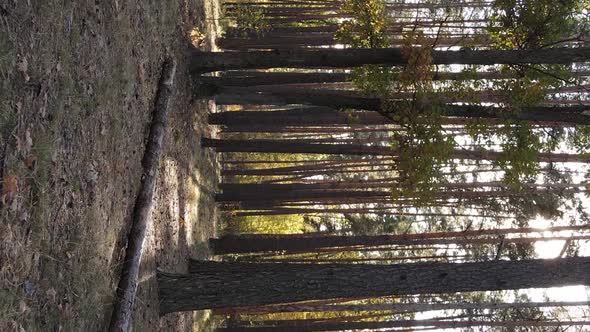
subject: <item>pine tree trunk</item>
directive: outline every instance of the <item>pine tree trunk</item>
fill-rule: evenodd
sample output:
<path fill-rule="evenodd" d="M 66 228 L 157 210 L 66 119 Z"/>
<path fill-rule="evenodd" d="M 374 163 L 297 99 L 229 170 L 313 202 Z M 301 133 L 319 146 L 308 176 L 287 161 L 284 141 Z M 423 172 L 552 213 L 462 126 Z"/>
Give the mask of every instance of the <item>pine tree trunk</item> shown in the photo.
<path fill-rule="evenodd" d="M 287 68 L 329 67 L 336 68 L 356 67 L 368 64 L 403 65 L 407 64 L 407 59 L 400 48 L 390 48 L 386 49 L 331 49 L 309 50 L 262 51 L 246 52 L 199 52 L 194 48 L 190 68 L 192 73 L 201 73 L 214 71 L 238 69 Z M 574 62 L 586 62 L 590 57 L 590 48 L 552 48 L 535 50 L 473 50 L 451 51 L 432 51 L 433 64 L 466 64 L 483 65 L 506 64 L 568 64 Z"/>
<path fill-rule="evenodd" d="M 208 123 L 213 125 L 236 126 L 278 126 L 282 127 L 291 126 L 314 126 L 365 125 L 381 125 L 390 123 L 390 120 L 375 112 L 371 112 L 359 111 L 346 113 L 332 109 L 319 107 L 310 107 L 291 110 L 267 111 L 235 111 L 215 113 L 208 115 Z"/>
<path fill-rule="evenodd" d="M 220 86 L 233 86 L 248 87 L 262 85 L 291 84 L 320 83 L 333 83 L 350 81 L 350 75 L 345 73 L 308 73 L 286 72 L 236 71 L 231 71 L 226 73 L 221 77 L 204 77 L 198 78 L 203 82 Z M 512 72 L 506 74 L 498 72 L 481 72 L 467 76 L 463 73 L 453 73 L 437 72 L 432 74 L 434 80 L 465 80 L 498 79 L 519 78 L 518 74 Z M 574 72 L 574 77 L 587 76 L 587 72 L 577 73 Z"/>
<path fill-rule="evenodd" d="M 242 76 L 233 75 L 232 72 L 228 72 L 227 74 L 221 77 L 205 77 L 199 78 L 202 82 L 213 84 L 220 86 L 240 86 L 245 87 L 261 85 L 287 84 L 322 83 L 345 82 L 350 75 L 342 73 L 267 73 L 257 72 L 247 73 Z"/>
<path fill-rule="evenodd" d="M 229 263 L 192 261 L 189 274 L 158 273 L 161 314 L 173 312 L 213 308 L 284 303 L 318 299 L 361 297 L 373 297 L 412 294 L 424 294 L 554 287 L 573 285 L 590 285 L 590 257 L 585 257 L 548 260 L 501 261 L 456 264 L 452 263 L 428 263 L 391 265 L 355 264 L 303 264 Z"/>
<path fill-rule="evenodd" d="M 404 328 L 425 326 L 426 327 L 434 327 L 440 329 L 451 329 L 481 327 L 485 326 L 490 327 L 499 327 L 513 330 L 520 327 L 552 327 L 557 328 L 567 326 L 585 326 L 590 325 L 590 321 L 585 320 L 569 321 L 548 321 L 532 320 L 510 321 L 470 320 L 445 321 L 433 319 L 427 319 L 423 320 L 371 321 L 360 322 L 316 323 L 312 323 L 306 326 L 301 325 L 297 326 L 278 326 L 254 327 L 218 328 L 216 332 L 303 332 L 330 331 L 364 330 L 369 329 L 373 330 L 391 328 Z"/>
<path fill-rule="evenodd" d="M 382 103 L 379 98 L 354 96 L 349 92 L 344 91 L 336 93 L 331 93 L 323 91 L 312 91 L 302 92 L 292 89 L 291 93 L 269 93 L 243 92 L 221 93 L 215 96 L 217 104 L 245 104 L 286 105 L 293 104 L 314 105 L 318 107 L 305 110 L 254 111 L 225 112 L 213 114 L 209 118 L 211 124 L 236 125 L 248 123 L 255 125 L 273 124 L 286 126 L 339 125 L 380 125 L 396 123 L 389 118 L 396 116 L 396 109 L 382 109 Z M 448 104 L 438 109 L 444 117 L 461 117 L 471 119 L 497 119 L 510 118 L 523 121 L 542 123 L 556 123 L 585 125 L 590 124 L 590 116 L 586 112 L 586 106 L 538 106 L 524 107 L 517 111 L 508 111 L 504 108 L 488 106 Z M 361 110 L 377 111 L 381 114 L 374 114 L 369 112 L 357 111 L 347 114 L 337 109 L 350 108 Z"/>
<path fill-rule="evenodd" d="M 590 226 L 558 226 L 545 229 L 541 229 L 528 227 L 522 228 L 490 229 L 450 232 L 439 232 L 393 235 L 359 235 L 349 236 L 327 235 L 323 236 L 300 234 L 290 235 L 268 234 L 254 234 L 226 235 L 220 238 L 213 238 L 209 240 L 209 244 L 214 254 L 226 254 L 249 253 L 273 251 L 285 251 L 291 253 L 313 252 L 315 249 L 331 247 L 371 246 L 408 244 L 418 240 L 444 238 L 460 238 L 472 236 L 497 236 L 511 234 L 522 234 L 536 232 L 580 231 L 589 229 Z"/>
<path fill-rule="evenodd" d="M 396 313 L 406 313 L 445 310 L 476 310 L 489 309 L 493 310 L 502 309 L 514 309 L 537 308 L 560 307 L 589 306 L 590 302 L 586 301 L 568 302 L 520 302 L 508 303 L 500 302 L 446 303 L 389 303 L 367 304 L 302 304 L 296 303 L 292 304 L 248 307 L 222 308 L 215 310 L 214 314 L 224 315 L 235 314 L 262 314 L 288 312 L 331 312 L 352 311 L 356 312 L 369 311 L 390 311 L 391 314 Z"/>
<path fill-rule="evenodd" d="M 399 157 L 398 151 L 388 146 L 375 146 L 344 144 L 340 145 L 336 144 L 317 144 L 290 142 L 286 140 L 229 140 L 202 138 L 202 146 L 215 148 L 219 152 L 247 152 L 270 153 L 297 153 L 320 154 L 360 155 L 383 156 L 390 156 Z M 536 157 L 537 161 L 542 162 L 577 162 L 584 163 L 590 161 L 590 156 L 585 155 L 561 153 L 538 153 Z M 477 160 L 497 160 L 502 154 L 501 152 L 488 150 L 479 150 L 475 151 L 463 150 L 455 150 L 452 155 L 454 159 Z"/>

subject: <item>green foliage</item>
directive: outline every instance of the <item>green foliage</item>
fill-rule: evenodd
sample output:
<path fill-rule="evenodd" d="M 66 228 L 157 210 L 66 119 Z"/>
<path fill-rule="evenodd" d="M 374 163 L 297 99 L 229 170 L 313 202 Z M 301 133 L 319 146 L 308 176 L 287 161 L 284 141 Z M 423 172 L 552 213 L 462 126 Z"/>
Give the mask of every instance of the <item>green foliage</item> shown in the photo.
<path fill-rule="evenodd" d="M 366 66 L 354 70 L 352 75 L 354 84 L 361 90 L 379 95 L 382 100 L 382 113 L 392 119 L 404 129 L 395 133 L 391 143 L 393 149 L 397 149 L 400 157 L 395 162 L 400 178 L 396 187 L 392 189 L 394 198 L 403 196 L 420 198 L 424 203 L 433 197 L 437 184 L 444 181 L 440 165 L 445 163 L 451 157 L 455 144 L 454 139 L 445 135 L 441 125 L 441 114 L 444 107 L 444 102 L 435 97 L 432 79 L 432 60 L 431 55 L 432 47 L 421 32 L 410 32 L 404 36 L 403 54 L 408 64 L 401 69 L 379 66 Z M 412 92 L 413 98 L 402 101 L 395 100 L 392 94 Z M 418 48 L 414 45 L 424 45 Z M 369 47 L 365 44 L 361 47 Z"/>
<path fill-rule="evenodd" d="M 485 122 L 475 121 L 468 126 L 468 132 L 476 143 L 492 146 L 497 142 L 501 142 L 502 154 L 496 163 L 505 173 L 504 181 L 514 188 L 520 188 L 520 183 L 533 181 L 538 173 L 537 153 L 542 150 L 552 151 L 557 148 L 563 136 L 563 131 L 551 130 L 544 135 L 532 129 L 527 125 L 510 121 L 513 113 L 518 112 L 524 107 L 536 106 L 544 101 L 550 89 L 557 89 L 565 85 L 575 83 L 570 74 L 571 68 L 563 65 L 520 65 L 516 66 L 500 66 L 501 73 L 507 76 L 517 78 L 488 81 L 455 81 L 445 88 L 445 94 L 466 102 L 480 103 L 478 92 L 485 88 L 494 93 L 492 101 L 503 107 L 503 113 L 498 115 L 508 121 L 496 130 L 490 131 Z M 492 19 L 489 30 L 489 34 L 494 48 L 511 49 L 540 48 L 559 41 L 575 26 L 574 17 L 580 10 L 580 1 L 569 0 L 557 3 L 553 1 L 533 1 L 497 0 L 494 5 Z M 584 135 L 580 135 L 572 139 L 572 143 L 580 147 L 584 144 Z M 476 67 L 468 67 L 463 70 L 468 80 L 471 73 L 475 74 Z"/>
<path fill-rule="evenodd" d="M 571 69 L 564 65 L 520 65 L 500 66 L 500 73 L 506 77 L 515 77 L 496 80 L 485 80 L 477 79 L 478 66 L 466 66 L 462 71 L 462 78 L 450 81 L 437 90 L 445 97 L 451 100 L 458 100 L 465 103 L 493 102 L 502 105 L 505 112 L 504 117 L 509 118 L 512 112 L 517 112 L 524 107 L 536 106 L 543 102 L 551 89 L 558 89 L 566 85 L 575 84 L 576 80 L 572 78 Z M 489 93 L 488 99 L 482 99 L 482 97 Z"/>
<path fill-rule="evenodd" d="M 341 23 L 339 28 L 335 34 L 335 39 L 354 48 L 381 48 L 387 46 L 387 39 L 384 31 L 385 21 L 384 1 L 379 0 L 346 0 L 343 5 L 342 10 L 350 13 L 354 16 L 351 20 L 347 20 Z"/>
<path fill-rule="evenodd" d="M 519 66 L 502 66 L 501 71 L 507 75 L 515 74 L 518 78 L 505 80 L 494 80 L 492 83 L 492 89 L 498 91 L 510 91 L 510 93 L 502 94 L 502 98 L 498 101 L 515 112 L 524 107 L 537 105 L 544 101 L 549 89 L 558 89 L 567 84 L 576 83 L 572 77 L 570 68 L 563 65 L 521 65 Z"/>
<path fill-rule="evenodd" d="M 518 260 L 534 258 L 536 256 L 534 243 L 509 243 L 503 248 L 507 255 L 510 260 Z"/>
<path fill-rule="evenodd" d="M 432 197 L 437 187 L 444 179 L 440 171 L 440 165 L 446 163 L 453 152 L 455 141 L 443 134 L 440 118 L 446 104 L 451 100 L 477 104 L 490 101 L 502 106 L 499 117 L 505 122 L 497 126 L 481 121 L 468 125 L 469 133 L 476 143 L 501 148 L 501 154 L 495 164 L 504 171 L 504 181 L 514 189 L 523 190 L 522 184 L 534 182 L 539 173 L 537 157 L 540 151 L 555 151 L 564 137 L 562 129 L 541 130 L 533 129 L 529 125 L 512 121 L 513 114 L 524 108 L 538 105 L 544 101 L 550 89 L 558 89 L 575 81 L 570 76 L 571 67 L 563 65 L 533 65 L 499 66 L 501 73 L 514 78 L 495 80 L 477 80 L 477 74 L 482 68 L 475 66 L 464 66 L 463 71 L 464 79 L 436 85 L 432 83 L 431 45 L 420 31 L 414 31 L 404 36 L 403 53 L 408 63 L 402 70 L 373 65 L 355 69 L 352 73 L 352 79 L 358 89 L 379 95 L 382 99 L 382 112 L 400 125 L 404 129 L 395 134 L 392 144 L 399 152 L 400 157 L 395 164 L 400 174 L 399 187 L 394 188 L 394 196 L 418 197 L 425 201 Z M 572 31 L 580 28 L 581 0 L 568 0 L 557 3 L 549 0 L 532 1 L 498 0 L 494 4 L 492 22 L 489 29 L 493 47 L 503 49 L 518 49 L 550 47 L 557 44 Z M 354 13 L 355 19 L 341 26 L 341 39 L 354 47 L 384 47 L 370 42 L 369 32 L 382 30 L 371 29 L 371 19 L 361 20 L 364 3 L 370 9 L 371 1 L 347 1 L 350 10 Z M 590 146 L 590 133 L 581 130 L 579 134 L 570 136 L 571 144 L 581 149 L 585 146 Z M 412 98 L 401 102 L 394 97 L 396 93 L 412 93 Z M 356 36 L 349 36 L 357 31 L 362 31 Z"/>
<path fill-rule="evenodd" d="M 494 81 L 493 86 L 495 91 L 510 91 L 510 93 L 504 94 L 502 96 L 503 102 L 509 109 L 516 110 L 520 109 L 522 107 L 535 105 L 543 101 L 545 96 L 546 87 L 542 85 L 537 81 L 534 81 L 524 76 L 523 78 L 514 80 L 504 80 Z"/>
<path fill-rule="evenodd" d="M 298 164 L 298 161 L 305 160 L 321 160 L 326 157 L 326 155 L 318 154 L 298 154 L 276 153 L 243 153 L 236 152 L 232 153 L 226 153 L 227 159 L 235 161 L 258 161 L 257 165 L 243 166 L 247 169 L 263 169 L 276 167 L 275 162 L 280 162 L 284 165 L 294 166 Z M 266 179 L 272 176 L 261 176 L 250 175 L 246 176 L 235 176 L 231 181 L 238 183 L 258 183 L 262 178 Z M 232 138 L 239 139 L 249 139 L 248 135 L 244 134 L 233 135 Z"/>
<path fill-rule="evenodd" d="M 382 48 L 388 46 L 387 37 L 384 30 L 387 21 L 386 20 L 384 8 L 384 2 L 379 0 L 347 0 L 343 6 L 343 10 L 352 14 L 352 18 L 341 23 L 335 35 L 336 40 L 353 48 Z M 354 68 L 351 72 L 351 81 L 362 91 L 373 93 L 384 94 L 394 82 L 397 78 L 398 70 L 394 68 L 375 65 L 368 65 L 357 68 Z"/>
<path fill-rule="evenodd" d="M 570 32 L 576 30 L 576 14 L 582 14 L 584 0 L 563 0 L 559 1 L 551 0 L 522 1 L 516 0 L 495 0 L 493 8 L 493 12 L 488 32 L 493 44 L 497 47 L 503 49 L 522 49 L 541 48 L 555 44 Z"/>
<path fill-rule="evenodd" d="M 517 219 L 516 220 L 515 226 L 520 227 L 526 227 L 530 219 L 540 216 L 546 219 L 555 219 L 563 217 L 563 213 L 560 209 L 563 203 L 560 195 L 556 193 L 534 193 L 530 192 L 526 195 L 515 195 L 508 198 L 505 205 L 507 211 L 516 215 Z"/>
<path fill-rule="evenodd" d="M 492 146 L 500 142 L 501 152 L 499 158 L 495 161 L 495 165 L 499 167 L 504 173 L 503 181 L 514 189 L 518 190 L 523 189 L 523 183 L 534 183 L 539 173 L 538 154 L 545 151 L 547 152 L 554 151 L 562 141 L 565 133 L 562 128 L 540 129 L 535 129 L 529 124 L 521 122 L 514 122 L 507 118 L 504 123 L 496 126 L 492 128 L 482 120 L 476 121 L 471 121 L 467 126 L 468 134 L 474 142 L 483 146 Z"/>
<path fill-rule="evenodd" d="M 411 228 L 411 224 L 413 220 L 409 218 L 378 214 L 345 214 L 345 232 L 357 235 L 395 234 L 400 234 L 406 232 Z"/>
<path fill-rule="evenodd" d="M 480 144 L 487 145 L 491 145 L 495 144 L 493 136 L 490 132 L 489 125 L 484 119 L 475 119 L 468 122 L 465 126 L 467 133 L 475 143 Z"/>
<path fill-rule="evenodd" d="M 440 125 L 440 115 L 431 103 L 429 108 L 422 108 L 418 111 L 409 103 L 404 102 L 398 110 L 400 123 L 406 131 L 394 134 L 394 146 L 399 152 L 399 159 L 395 160 L 396 167 L 400 175 L 397 187 L 393 188 L 394 197 L 406 196 L 419 198 L 423 201 L 431 200 L 436 192 L 437 184 L 444 182 L 440 166 L 448 161 L 454 150 L 455 142 L 452 137 L 446 137 Z"/>
<path fill-rule="evenodd" d="M 564 41 L 571 40 L 573 34 L 582 34 L 587 30 L 588 20 L 583 13 L 585 0 L 565 0 L 561 1 L 545 0 L 528 1 L 508 0 L 495 0 L 488 30 L 493 47 L 499 49 L 537 49 L 555 46 Z M 549 89 L 556 89 L 575 82 L 571 76 L 571 67 L 562 65 L 519 65 L 515 66 L 501 66 L 501 72 L 505 74 L 516 74 L 517 79 L 501 80 L 493 81 L 491 89 L 498 91 L 511 91 L 502 95 L 498 102 L 513 111 L 517 111 L 522 107 L 536 105 L 544 100 Z"/>
<path fill-rule="evenodd" d="M 534 182 L 539 171 L 537 159 L 538 152 L 544 147 L 538 136 L 531 129 L 529 125 L 520 123 L 513 126 L 505 126 L 499 131 L 504 133 L 502 139 L 502 153 L 496 162 L 504 171 L 504 181 L 517 189 L 523 182 Z"/>
<path fill-rule="evenodd" d="M 568 142 L 569 146 L 576 150 L 577 153 L 586 153 L 586 154 L 590 153 L 590 126 L 577 126 L 570 134 L 568 137 Z"/>
<path fill-rule="evenodd" d="M 236 27 L 232 31 L 236 36 L 233 37 L 243 37 L 258 36 L 269 30 L 270 26 L 262 10 L 248 5 L 238 5 L 236 9 L 233 17 L 236 23 Z"/>
<path fill-rule="evenodd" d="M 481 102 L 480 97 L 480 91 L 486 88 L 486 82 L 482 80 L 477 79 L 478 71 L 478 66 L 465 66 L 461 71 L 459 79 L 449 81 L 439 87 L 438 90 L 442 97 L 448 100 L 459 100 L 466 103 L 477 103 Z"/>
<path fill-rule="evenodd" d="M 399 102 L 385 96 L 384 111 L 405 130 L 394 133 L 392 147 L 398 150 L 400 157 L 395 161 L 396 167 L 400 175 L 397 187 L 393 188 L 394 197 L 406 196 L 419 198 L 419 203 L 424 203 L 433 198 L 439 183 L 445 182 L 441 170 L 441 165 L 447 162 L 453 153 L 455 142 L 453 138 L 445 135 L 441 123 L 441 114 L 445 104 L 434 95 L 434 86 L 432 80 L 432 59 L 431 54 L 432 48 L 421 33 L 411 33 L 405 36 L 405 42 L 402 52 L 407 59 L 407 64 L 400 73 L 393 92 L 413 92 L 413 99 Z M 424 45 L 417 48 L 413 45 Z"/>
<path fill-rule="evenodd" d="M 558 127 L 547 129 L 543 129 L 544 136 L 540 137 L 543 145 L 543 152 L 549 152 L 554 151 L 558 149 L 560 144 L 565 140 L 565 136 L 566 132 L 565 132 L 564 128 Z"/>
<path fill-rule="evenodd" d="M 530 259 L 536 257 L 534 243 L 503 243 L 501 250 L 502 257 L 508 257 L 509 260 L 517 260 Z M 467 250 L 470 250 L 473 255 L 474 260 L 479 261 L 486 261 L 494 259 L 498 252 L 499 244 L 485 244 L 483 245 L 468 245 Z"/>
<path fill-rule="evenodd" d="M 233 234 L 247 233 L 264 234 L 295 234 L 310 230 L 308 225 L 304 221 L 302 215 L 287 215 L 283 216 L 258 216 L 236 217 L 231 218 L 225 228 L 225 232 Z"/>
<path fill-rule="evenodd" d="M 355 87 L 364 92 L 369 93 L 374 93 L 378 95 L 385 95 L 395 83 L 399 75 L 399 69 L 392 67 L 387 67 L 376 65 L 366 65 L 351 70 L 351 76 L 350 80 L 354 83 Z"/>

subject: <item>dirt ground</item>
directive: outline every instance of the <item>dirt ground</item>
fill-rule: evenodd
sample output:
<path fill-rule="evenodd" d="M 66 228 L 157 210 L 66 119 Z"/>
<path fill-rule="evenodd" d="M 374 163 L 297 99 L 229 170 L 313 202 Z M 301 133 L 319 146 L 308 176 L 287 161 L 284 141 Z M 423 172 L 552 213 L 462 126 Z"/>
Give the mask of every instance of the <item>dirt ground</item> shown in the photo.
<path fill-rule="evenodd" d="M 172 101 L 169 124 L 145 251 L 133 322 L 133 331 L 206 331 L 210 329 L 210 315 L 207 311 L 158 317 L 157 284 L 154 279 L 156 268 L 168 271 L 185 271 L 188 257 L 207 258 L 206 240 L 215 233 L 216 213 L 212 197 L 218 178 L 216 155 L 199 147 L 199 136 L 215 136 L 205 124 L 206 113 L 214 111 L 215 106 L 207 101 L 195 99 L 187 72 L 187 48 L 194 26 L 203 34 L 203 49 L 210 49 L 217 30 L 218 5 L 211 0 L 49 1 L 7 0 L 0 3 L 0 331 L 102 331 L 108 322 L 134 200 L 139 184 L 140 164 L 148 131 L 151 111 L 162 62 L 167 54 L 177 59 L 176 94 Z"/>

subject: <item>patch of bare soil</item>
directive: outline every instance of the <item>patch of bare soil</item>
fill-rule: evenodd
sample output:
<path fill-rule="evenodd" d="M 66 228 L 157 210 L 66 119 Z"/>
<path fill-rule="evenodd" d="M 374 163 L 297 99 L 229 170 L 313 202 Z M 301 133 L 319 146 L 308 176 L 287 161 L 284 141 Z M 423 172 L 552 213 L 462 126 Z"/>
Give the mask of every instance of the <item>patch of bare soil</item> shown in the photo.
<path fill-rule="evenodd" d="M 169 54 L 177 60 L 176 93 L 171 104 L 169 124 L 145 251 L 133 323 L 135 331 L 182 331 L 207 330 L 208 312 L 174 314 L 158 318 L 157 284 L 154 279 L 156 268 L 168 271 L 184 271 L 189 257 L 207 258 L 206 240 L 214 234 L 216 215 L 212 195 L 218 180 L 216 156 L 198 145 L 200 136 L 215 136 L 206 125 L 206 115 L 215 107 L 204 100 L 195 100 L 187 70 L 187 46 L 195 25 L 205 34 L 204 48 L 208 48 L 215 35 L 217 4 L 207 0 L 142 1 L 25 1 L 7 0 L 0 5 L 0 331 L 100 331 L 107 325 L 134 201 L 139 186 L 143 151 L 162 61 Z"/>

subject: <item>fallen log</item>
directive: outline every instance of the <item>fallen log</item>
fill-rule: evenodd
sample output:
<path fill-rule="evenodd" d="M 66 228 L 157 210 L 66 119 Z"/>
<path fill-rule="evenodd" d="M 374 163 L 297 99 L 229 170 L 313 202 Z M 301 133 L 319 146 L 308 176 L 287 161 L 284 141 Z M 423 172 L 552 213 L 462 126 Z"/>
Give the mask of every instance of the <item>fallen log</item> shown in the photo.
<path fill-rule="evenodd" d="M 141 185 L 135 203 L 133 212 L 131 230 L 128 238 L 121 276 L 116 292 L 116 296 L 108 332 L 125 332 L 129 330 L 133 305 L 136 293 L 144 239 L 146 234 L 148 220 L 152 206 L 152 203 L 167 120 L 168 106 L 173 93 L 173 87 L 176 68 L 175 62 L 171 59 L 167 59 L 163 64 L 162 71 L 156 96 L 149 136 L 142 162 Z"/>

